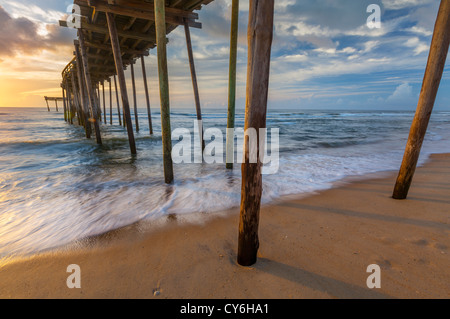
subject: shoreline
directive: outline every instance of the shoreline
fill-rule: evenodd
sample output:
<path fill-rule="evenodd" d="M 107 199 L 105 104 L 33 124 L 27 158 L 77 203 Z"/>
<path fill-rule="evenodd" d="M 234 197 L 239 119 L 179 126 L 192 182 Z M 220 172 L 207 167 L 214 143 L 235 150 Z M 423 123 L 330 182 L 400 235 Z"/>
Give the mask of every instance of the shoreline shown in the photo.
<path fill-rule="evenodd" d="M 333 183 L 333 187 L 307 196 L 283 198 L 262 206 L 260 228 L 260 247 L 258 263 L 247 268 L 236 265 L 236 260 L 239 208 L 213 214 L 204 220 L 205 215 L 198 213 L 199 219 L 178 215 L 159 222 L 140 222 L 54 250 L 24 257 L 17 257 L 3 261 L 0 270 L 0 298 L 248 298 L 252 299 L 319 298 L 450 298 L 450 251 L 449 200 L 450 154 L 432 154 L 416 172 L 409 200 L 397 201 L 390 198 L 396 176 L 393 172 L 383 172 L 382 176 L 347 179 Z M 375 262 L 382 270 L 382 288 L 373 290 L 366 288 L 367 266 Z M 68 289 L 66 285 L 67 274 L 66 269 L 69 264 L 79 264 L 82 272 L 81 289 Z"/>

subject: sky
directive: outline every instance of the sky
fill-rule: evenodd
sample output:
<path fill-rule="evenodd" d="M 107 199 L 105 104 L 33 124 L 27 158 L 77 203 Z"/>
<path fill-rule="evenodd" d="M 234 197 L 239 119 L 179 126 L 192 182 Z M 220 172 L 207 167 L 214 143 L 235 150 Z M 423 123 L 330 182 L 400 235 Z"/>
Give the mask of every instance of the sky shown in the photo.
<path fill-rule="evenodd" d="M 415 111 L 418 100 L 439 4 L 439 0 L 276 0 L 268 110 L 285 109 L 301 110 L 306 109 L 397 110 Z M 0 107 L 46 107 L 43 96 L 62 96 L 60 85 L 62 69 L 73 58 L 73 41 L 76 36 L 74 29 L 60 28 L 57 21 L 67 16 L 66 9 L 72 1 L 52 0 L 0 0 Z M 227 109 L 230 18 L 231 14 L 231 0 L 217 0 L 204 7 L 199 13 L 199 20 L 203 25 L 203 29 L 192 29 L 191 33 L 202 107 Z M 194 108 L 194 100 L 183 28 L 178 28 L 169 35 L 168 56 L 171 108 Z M 237 85 L 237 109 L 245 108 L 245 95 L 247 64 L 247 46 L 248 0 L 241 0 L 240 5 Z M 150 89 L 151 108 L 159 108 L 159 97 L 155 48 L 145 60 Z M 448 60 L 435 106 L 436 110 L 450 110 L 450 73 Z M 372 4 L 378 5 L 380 9 L 381 28 L 369 28 L 366 22 L 373 12 L 366 9 Z M 145 107 L 144 90 L 140 68 L 138 63 L 136 68 L 139 107 Z M 130 69 L 126 73 L 129 91 L 131 90 Z"/>

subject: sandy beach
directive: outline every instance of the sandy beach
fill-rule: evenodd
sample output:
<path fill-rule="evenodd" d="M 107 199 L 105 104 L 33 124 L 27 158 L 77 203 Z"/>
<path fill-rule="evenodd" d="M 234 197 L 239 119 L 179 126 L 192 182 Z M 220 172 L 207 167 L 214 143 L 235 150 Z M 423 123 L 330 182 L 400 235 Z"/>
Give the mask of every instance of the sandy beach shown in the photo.
<path fill-rule="evenodd" d="M 408 200 L 398 201 L 390 199 L 396 175 L 393 171 L 382 177 L 342 183 L 337 187 L 305 198 L 284 200 L 263 207 L 261 212 L 259 261 L 249 269 L 237 265 L 236 260 L 239 209 L 218 214 L 208 218 L 190 218 L 173 216 L 158 224 L 142 222 L 62 249 L 24 258 L 4 261 L 0 269 L 0 298 L 7 298 L 264 298 L 450 298 L 450 154 L 435 154 L 427 164 L 417 170 Z M 69 289 L 66 284 L 67 268 L 72 263 L 81 267 L 81 289 Z M 368 289 L 366 267 L 377 263 L 381 269 L 381 289 Z"/>

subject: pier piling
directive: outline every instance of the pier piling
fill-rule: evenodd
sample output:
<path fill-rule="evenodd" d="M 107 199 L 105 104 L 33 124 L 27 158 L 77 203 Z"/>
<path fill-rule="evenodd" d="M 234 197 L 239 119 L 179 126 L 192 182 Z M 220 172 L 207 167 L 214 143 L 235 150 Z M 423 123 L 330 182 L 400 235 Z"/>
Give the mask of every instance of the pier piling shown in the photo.
<path fill-rule="evenodd" d="M 186 19 L 184 19 L 184 27 L 187 47 L 188 57 L 190 68 L 192 83 L 194 92 L 194 96 L 197 118 L 197 123 L 202 123 L 202 115 L 200 101 L 198 86 L 197 78 L 194 60 L 189 25 Z M 205 143 L 203 137 L 203 126 L 198 128 L 199 135 L 199 139 L 201 143 L 202 147 L 203 152 L 205 148 Z"/>
<path fill-rule="evenodd" d="M 172 149 L 170 115 L 169 88 L 167 62 L 166 39 L 165 0 L 154 0 L 155 25 L 156 29 L 157 52 L 158 60 L 158 68 L 160 91 L 161 120 L 162 126 L 163 152 L 165 182 L 169 184 L 173 182 L 174 178 L 173 173 L 173 165 L 171 153 Z"/>
<path fill-rule="evenodd" d="M 141 59 L 141 64 L 142 68 L 143 78 L 145 93 L 147 109 L 148 116 L 149 128 L 150 135 L 153 135 L 153 131 L 152 120 L 150 105 L 149 93 L 147 79 L 145 64 L 144 57 L 142 54 Z"/>
<path fill-rule="evenodd" d="M 419 158 L 421 149 L 427 129 L 442 76 L 448 52 L 450 41 L 450 0 L 442 0 L 440 6 L 435 26 L 426 69 L 422 87 L 416 112 L 411 128 L 402 163 L 397 179 L 393 194 L 393 199 L 406 199 L 409 191 Z"/>
<path fill-rule="evenodd" d="M 83 65 L 84 77 L 86 84 L 91 114 L 91 118 L 89 120 L 93 122 L 96 138 L 97 144 L 102 144 L 100 129 L 98 121 L 98 118 L 96 110 L 95 95 L 94 87 L 93 87 L 89 70 L 87 54 L 84 40 L 84 36 L 82 30 L 78 28 L 79 44 L 80 44 L 81 60 Z"/>
<path fill-rule="evenodd" d="M 256 130 L 259 140 L 260 129 L 266 127 L 266 119 L 271 50 L 273 32 L 274 0 L 250 0 L 248 32 L 248 54 L 246 115 L 245 120 L 245 130 L 251 128 Z M 250 157 L 255 157 L 251 152 L 247 138 L 244 147 L 245 160 L 242 166 L 242 181 L 240 215 L 237 263 L 243 266 L 250 266 L 256 262 L 259 245 L 258 229 L 259 225 L 259 218 L 262 190 L 262 165 L 259 154 L 264 153 L 264 145 L 257 145 L 257 163 L 250 163 Z"/>
<path fill-rule="evenodd" d="M 131 70 L 131 76 L 132 84 L 133 98 L 134 110 L 135 122 L 136 132 L 139 132 L 139 126 L 138 111 L 137 104 L 136 85 L 135 78 L 134 65 L 134 61 L 130 64 Z"/>
<path fill-rule="evenodd" d="M 119 86 L 121 91 L 123 110 L 125 117 L 131 154 L 137 154 L 136 148 L 130 111 L 128 96 L 126 87 L 125 74 L 124 74 L 122 58 L 116 24 L 112 13 L 108 12 L 106 14 L 108 26 L 112 49 L 118 77 Z"/>
<path fill-rule="evenodd" d="M 120 102 L 118 88 L 117 84 L 116 75 L 114 75 L 114 81 L 116 97 L 117 107 L 118 115 L 119 125 L 122 126 L 122 117 L 120 109 Z"/>
<path fill-rule="evenodd" d="M 236 85 L 236 76 L 237 54 L 238 29 L 239 7 L 239 0 L 233 0 L 232 3 L 231 26 L 230 39 L 230 50 L 229 73 L 228 102 L 227 128 L 226 147 L 226 169 L 233 169 L 234 155 L 234 138 L 235 116 Z"/>

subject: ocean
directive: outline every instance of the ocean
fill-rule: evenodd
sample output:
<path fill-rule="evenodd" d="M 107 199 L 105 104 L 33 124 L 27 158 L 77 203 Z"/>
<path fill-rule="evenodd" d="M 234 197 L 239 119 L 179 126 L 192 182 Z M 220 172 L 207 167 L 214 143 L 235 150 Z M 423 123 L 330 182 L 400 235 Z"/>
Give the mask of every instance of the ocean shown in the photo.
<path fill-rule="evenodd" d="M 62 246 L 141 221 L 155 221 L 173 214 L 182 215 L 201 213 L 199 217 L 239 206 L 241 184 L 240 165 L 235 165 L 234 170 L 225 170 L 225 164 L 174 164 L 175 181 L 173 185 L 165 185 L 163 173 L 160 113 L 152 109 L 154 136 L 149 136 L 146 110 L 139 110 L 140 133 L 135 134 L 138 154 L 134 157 L 130 155 L 126 130 L 119 126 L 115 113 L 113 126 L 101 124 L 103 146 L 96 145 L 95 138 L 86 140 L 82 127 L 65 123 L 62 112 L 48 111 L 44 108 L 0 108 L 0 258 L 35 253 Z M 322 111 L 271 111 L 267 117 L 267 128 L 279 128 L 279 168 L 276 174 L 263 175 L 263 202 L 268 203 L 288 195 L 305 195 L 329 188 L 344 179 L 362 177 L 368 174 L 399 170 L 414 112 Z M 450 152 L 450 112 L 435 112 L 432 117 L 419 164 L 426 162 L 429 154 Z M 173 110 L 171 123 L 172 129 L 183 128 L 194 130 L 195 111 Z M 218 128 L 225 132 L 227 114 L 220 110 L 205 110 L 203 116 L 204 128 Z M 244 127 L 244 112 L 237 112 L 236 127 Z"/>

